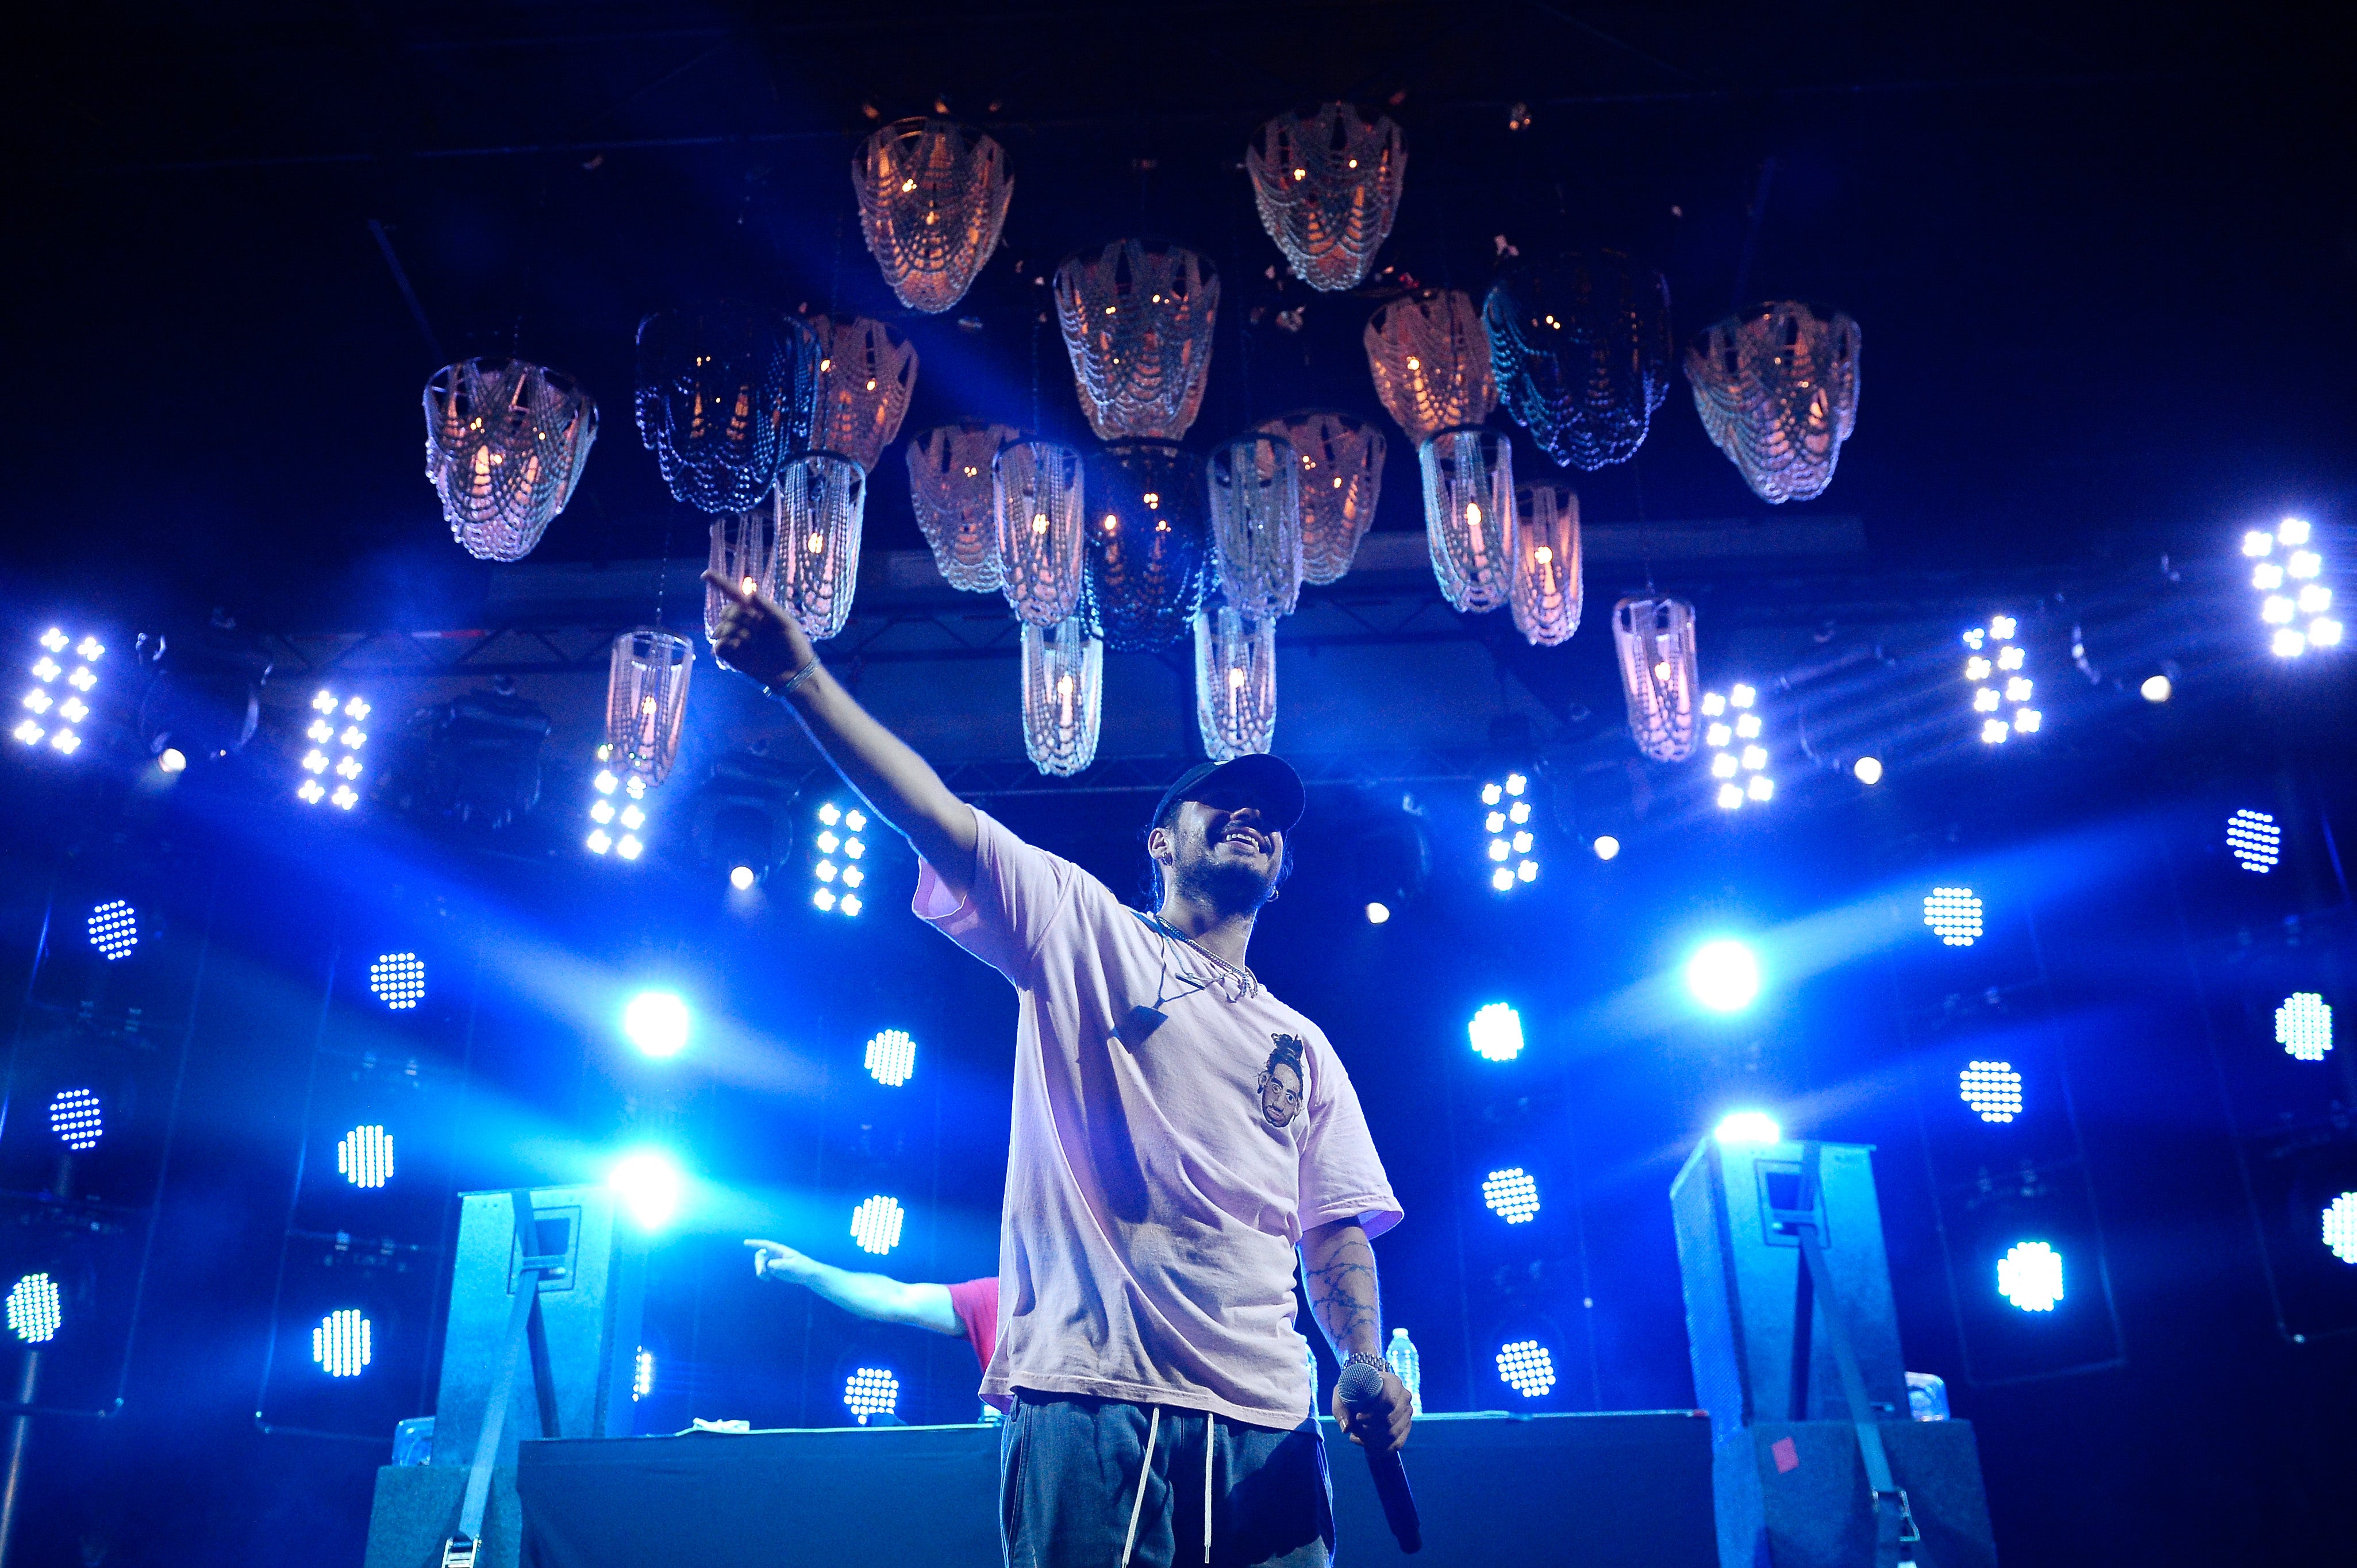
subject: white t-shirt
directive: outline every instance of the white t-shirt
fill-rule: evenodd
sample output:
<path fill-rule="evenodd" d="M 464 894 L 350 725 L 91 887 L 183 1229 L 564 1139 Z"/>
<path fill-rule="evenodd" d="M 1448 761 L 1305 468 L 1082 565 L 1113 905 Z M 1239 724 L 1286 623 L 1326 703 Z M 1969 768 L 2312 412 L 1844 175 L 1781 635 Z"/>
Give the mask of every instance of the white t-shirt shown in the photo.
<path fill-rule="evenodd" d="M 1212 965 L 1182 942 L 1165 937 L 1080 867 L 1028 844 L 977 810 L 976 875 L 968 898 L 954 903 L 930 866 L 921 867 L 914 911 L 1006 976 L 1021 995 L 1001 1249 L 1001 1335 L 981 1386 L 985 1398 L 1024 1389 L 1207 1411 L 1260 1426 L 1290 1430 L 1311 1410 L 1303 1337 L 1295 1326 L 1296 1250 L 1304 1229 L 1349 1219 L 1378 1236 L 1402 1218 L 1347 1072 L 1320 1030 L 1268 993 L 1225 1001 Z M 1119 1028 L 1141 1004 L 1168 1015 L 1148 1033 Z"/>

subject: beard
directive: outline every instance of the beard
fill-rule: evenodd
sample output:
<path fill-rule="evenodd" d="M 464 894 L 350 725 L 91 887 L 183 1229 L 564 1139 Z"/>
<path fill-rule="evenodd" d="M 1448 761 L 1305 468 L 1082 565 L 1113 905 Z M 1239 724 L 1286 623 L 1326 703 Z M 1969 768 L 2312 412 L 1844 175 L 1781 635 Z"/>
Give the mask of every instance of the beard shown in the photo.
<path fill-rule="evenodd" d="M 1182 895 L 1226 915 L 1251 914 L 1267 902 L 1272 889 L 1273 875 L 1249 864 L 1219 861 L 1213 854 L 1213 847 L 1199 840 L 1175 868 L 1174 887 Z"/>

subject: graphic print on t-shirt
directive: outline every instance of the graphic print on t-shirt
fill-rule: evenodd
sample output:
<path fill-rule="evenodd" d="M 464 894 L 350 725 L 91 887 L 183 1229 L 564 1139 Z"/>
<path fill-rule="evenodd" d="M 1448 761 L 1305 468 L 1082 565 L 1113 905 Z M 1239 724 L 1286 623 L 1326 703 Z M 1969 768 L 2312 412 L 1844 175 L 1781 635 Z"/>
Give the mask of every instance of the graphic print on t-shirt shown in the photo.
<path fill-rule="evenodd" d="M 1274 1046 L 1257 1081 L 1261 1116 L 1273 1128 L 1284 1128 L 1299 1113 L 1303 1100 L 1305 1082 L 1304 1043 L 1295 1036 L 1272 1034 Z"/>

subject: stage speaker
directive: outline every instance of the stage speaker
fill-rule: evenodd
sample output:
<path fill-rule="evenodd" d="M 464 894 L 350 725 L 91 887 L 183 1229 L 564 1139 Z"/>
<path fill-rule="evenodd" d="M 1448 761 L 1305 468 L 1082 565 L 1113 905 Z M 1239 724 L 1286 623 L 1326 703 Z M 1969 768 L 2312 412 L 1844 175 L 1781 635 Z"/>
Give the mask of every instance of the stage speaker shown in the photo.
<path fill-rule="evenodd" d="M 1871 1568 L 1877 1532 L 1855 1425 L 1846 1421 L 1799 1422 L 1764 1422 L 1718 1446 L 1714 1455 L 1714 1484 L 1721 1568 Z M 1896 1485 L 1905 1496 L 1921 1541 L 1902 1550 L 1901 1560 L 1931 1568 L 1996 1568 L 1996 1560 L 1972 1427 L 1968 1422 L 1904 1422 L 1883 1423 L 1879 1429 Z"/>
<path fill-rule="evenodd" d="M 1803 1285 L 1803 1258 L 1791 1217 L 1800 1197 L 1802 1144 L 1729 1144 L 1706 1138 L 1673 1183 L 1672 1194 L 1697 1403 L 1712 1413 L 1714 1444 L 1723 1445 L 1757 1423 L 1849 1416 L 1824 1322 L 1825 1304 Z M 1813 1216 L 1875 1419 L 1905 1419 L 1909 1404 L 1868 1146 L 1824 1144 Z M 1796 1305 L 1809 1302 L 1808 1321 L 1796 1337 Z"/>
<path fill-rule="evenodd" d="M 645 1244 L 641 1233 L 619 1214 L 616 1196 L 605 1187 L 540 1188 L 530 1193 L 537 1255 L 563 1257 L 562 1272 L 542 1281 L 539 1300 L 544 1338 L 544 1368 L 558 1430 L 545 1430 L 533 1365 L 544 1360 L 541 1345 L 518 1359 L 497 1463 L 511 1466 L 519 1438 L 628 1436 L 631 1426 L 631 1394 L 643 1300 Z M 511 1192 L 463 1194 L 432 1451 L 433 1466 L 471 1466 L 501 1352 L 521 1261 Z"/>
<path fill-rule="evenodd" d="M 468 1477 L 466 1469 L 398 1464 L 379 1469 L 363 1568 L 439 1568 L 446 1541 L 456 1532 Z M 494 1470 L 475 1568 L 518 1568 L 522 1530 L 513 1467 L 502 1466 Z"/>

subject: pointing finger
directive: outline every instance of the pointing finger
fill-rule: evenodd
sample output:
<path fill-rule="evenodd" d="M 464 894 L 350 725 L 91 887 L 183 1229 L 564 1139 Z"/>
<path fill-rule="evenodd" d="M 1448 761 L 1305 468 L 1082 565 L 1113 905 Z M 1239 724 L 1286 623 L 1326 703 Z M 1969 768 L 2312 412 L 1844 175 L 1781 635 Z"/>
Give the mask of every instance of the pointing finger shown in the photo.
<path fill-rule="evenodd" d="M 757 603 L 758 590 L 747 586 L 742 581 L 733 579 L 715 570 L 708 569 L 702 575 L 704 581 L 717 589 L 737 607 L 750 608 Z"/>

